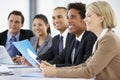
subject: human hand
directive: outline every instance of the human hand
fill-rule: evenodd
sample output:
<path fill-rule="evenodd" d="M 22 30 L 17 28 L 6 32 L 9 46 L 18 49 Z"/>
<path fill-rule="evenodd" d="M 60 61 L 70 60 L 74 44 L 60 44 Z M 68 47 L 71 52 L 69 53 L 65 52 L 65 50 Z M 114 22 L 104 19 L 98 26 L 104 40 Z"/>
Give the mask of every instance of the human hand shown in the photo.
<path fill-rule="evenodd" d="M 40 69 L 42 70 L 42 74 L 45 76 L 56 76 L 57 70 L 54 66 L 45 61 L 42 61 L 41 65 L 40 63 Z"/>
<path fill-rule="evenodd" d="M 51 67 L 49 66 L 54 66 L 46 61 L 44 61 L 42 60 L 40 65 L 44 66 L 43 65 L 48 66 Z"/>
<path fill-rule="evenodd" d="M 21 56 L 15 55 L 17 56 L 12 58 L 12 59 L 14 63 L 21 64 Z"/>
<path fill-rule="evenodd" d="M 28 60 L 23 57 L 21 57 L 21 60 L 22 64 L 30 66 L 32 66 L 32 65 L 31 62 L 30 64 Z"/>

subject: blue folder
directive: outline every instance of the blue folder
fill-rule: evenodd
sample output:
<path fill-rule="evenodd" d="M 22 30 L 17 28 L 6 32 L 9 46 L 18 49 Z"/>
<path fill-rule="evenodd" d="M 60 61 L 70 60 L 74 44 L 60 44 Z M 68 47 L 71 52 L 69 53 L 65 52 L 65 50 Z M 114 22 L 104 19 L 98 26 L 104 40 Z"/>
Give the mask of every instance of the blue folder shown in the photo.
<path fill-rule="evenodd" d="M 24 57 L 32 64 L 32 66 L 36 67 L 37 63 L 38 65 L 39 63 L 36 59 L 37 55 L 36 51 L 34 49 L 28 39 L 20 41 L 16 42 L 13 42 L 13 43 L 15 46 Z"/>

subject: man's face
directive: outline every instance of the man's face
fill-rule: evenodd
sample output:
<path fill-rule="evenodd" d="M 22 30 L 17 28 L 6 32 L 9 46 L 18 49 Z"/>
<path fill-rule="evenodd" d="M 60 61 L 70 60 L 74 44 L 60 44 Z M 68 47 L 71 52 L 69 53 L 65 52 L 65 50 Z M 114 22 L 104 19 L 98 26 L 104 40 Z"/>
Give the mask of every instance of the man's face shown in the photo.
<path fill-rule="evenodd" d="M 68 12 L 67 19 L 68 17 L 68 26 L 69 32 L 74 34 L 77 35 L 78 33 L 78 36 L 80 32 L 81 33 L 82 28 L 82 24 L 83 20 L 81 18 L 79 14 L 79 11 L 75 9 L 70 9 Z"/>
<path fill-rule="evenodd" d="M 11 14 L 8 20 L 9 29 L 8 29 L 11 34 L 14 35 L 18 34 L 22 26 L 23 26 L 22 21 L 22 20 L 21 16 L 16 15 L 12 14 Z"/>
<path fill-rule="evenodd" d="M 52 18 L 53 20 L 53 24 L 55 28 L 61 32 L 63 32 L 67 27 L 67 18 L 66 14 L 67 14 L 64 9 L 57 9 L 55 10 L 54 10 Z"/>

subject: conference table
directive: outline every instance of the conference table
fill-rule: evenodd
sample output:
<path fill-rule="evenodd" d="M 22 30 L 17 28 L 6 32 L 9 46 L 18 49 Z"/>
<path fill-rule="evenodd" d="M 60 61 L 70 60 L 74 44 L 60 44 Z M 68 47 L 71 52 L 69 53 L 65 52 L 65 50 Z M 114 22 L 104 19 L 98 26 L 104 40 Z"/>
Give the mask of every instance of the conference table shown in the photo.
<path fill-rule="evenodd" d="M 9 67 L 10 71 L 11 69 L 13 74 L 5 75 L 0 75 L 0 80 L 54 80 L 52 79 L 57 80 L 95 80 L 93 79 L 89 79 L 75 78 L 63 78 L 49 77 L 44 77 L 41 72 L 39 68 L 30 67 L 26 66 L 21 66 L 23 67 Z"/>

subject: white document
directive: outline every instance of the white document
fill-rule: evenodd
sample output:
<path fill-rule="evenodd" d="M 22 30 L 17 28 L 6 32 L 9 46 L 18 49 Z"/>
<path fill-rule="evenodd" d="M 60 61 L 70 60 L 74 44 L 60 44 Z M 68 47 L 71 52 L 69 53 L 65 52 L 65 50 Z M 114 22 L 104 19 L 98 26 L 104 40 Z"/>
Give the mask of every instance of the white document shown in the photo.
<path fill-rule="evenodd" d="M 8 69 L 6 66 L 2 65 L 0 65 L 0 75 L 12 75 L 13 74 L 13 70 L 12 69 Z"/>
<path fill-rule="evenodd" d="M 29 56 L 32 56 L 30 57 L 34 59 L 36 63 L 40 65 L 40 63 L 36 60 L 37 56 L 28 48 L 27 49 Z"/>
<path fill-rule="evenodd" d="M 30 68 L 30 66 L 19 64 L 21 65 L 15 64 L 0 64 L 3 65 L 9 68 Z"/>
<path fill-rule="evenodd" d="M 14 64 L 13 60 L 12 59 L 4 46 L 0 46 L 0 63 L 9 64 Z"/>

